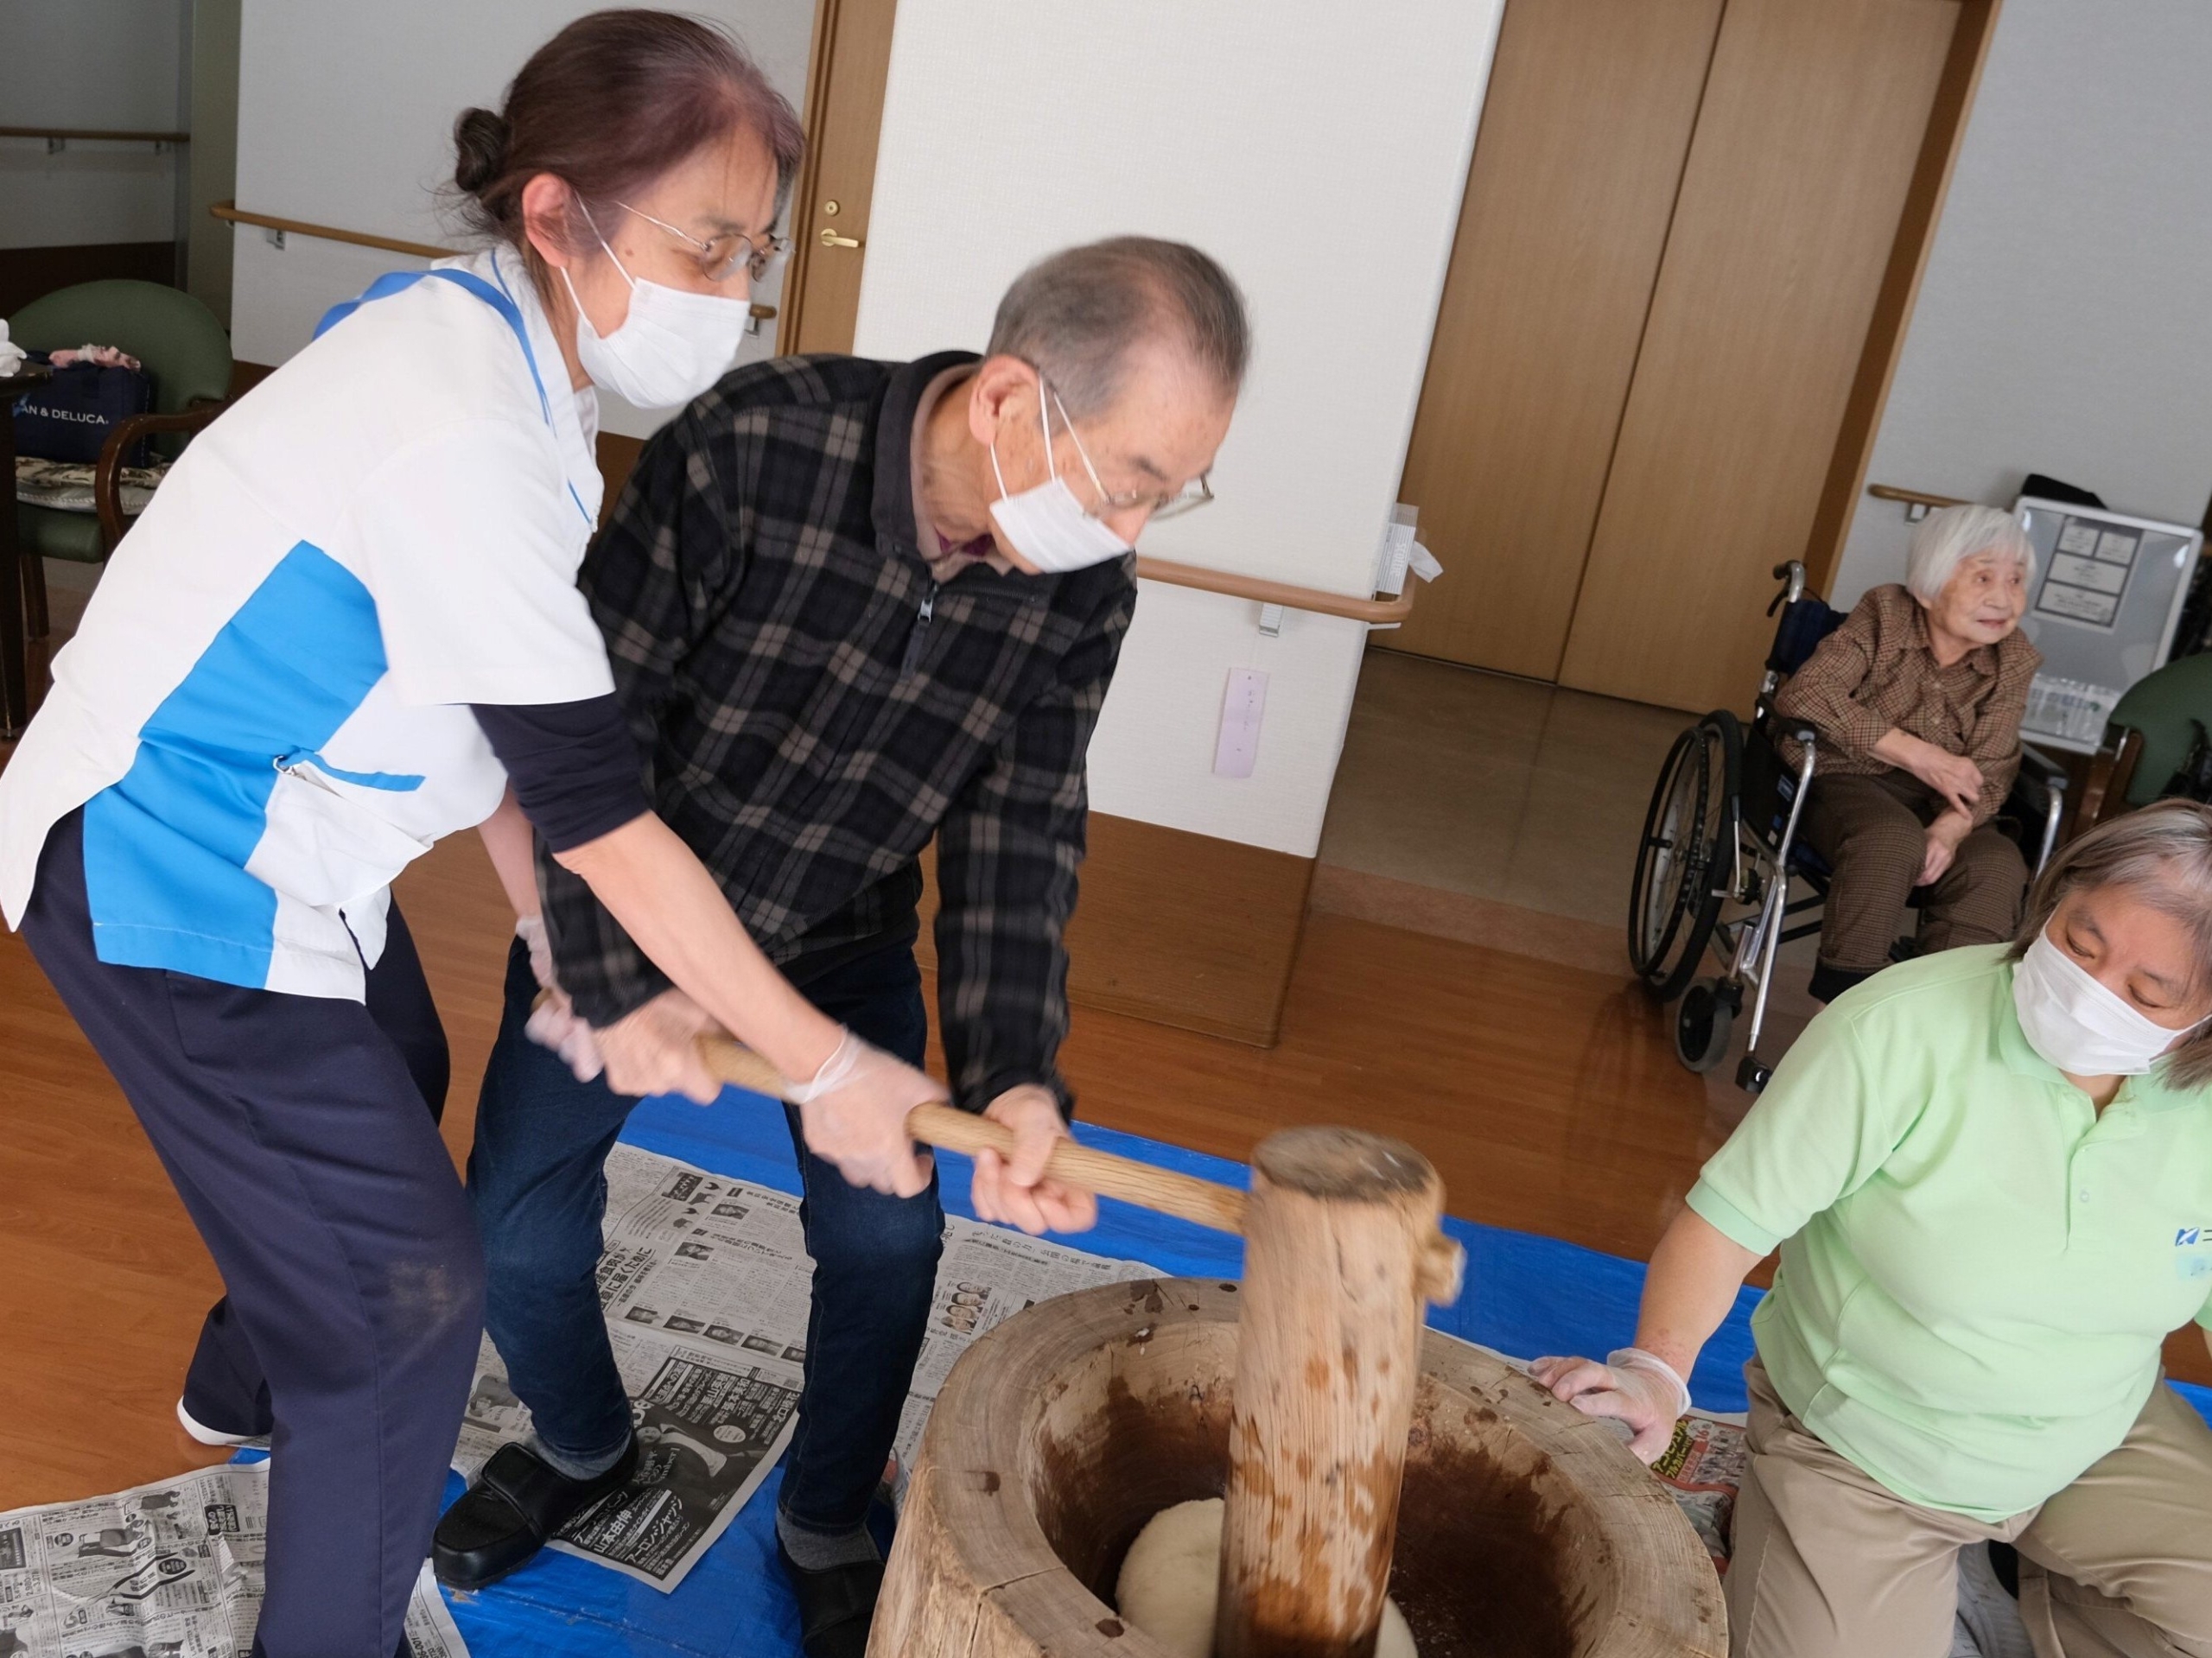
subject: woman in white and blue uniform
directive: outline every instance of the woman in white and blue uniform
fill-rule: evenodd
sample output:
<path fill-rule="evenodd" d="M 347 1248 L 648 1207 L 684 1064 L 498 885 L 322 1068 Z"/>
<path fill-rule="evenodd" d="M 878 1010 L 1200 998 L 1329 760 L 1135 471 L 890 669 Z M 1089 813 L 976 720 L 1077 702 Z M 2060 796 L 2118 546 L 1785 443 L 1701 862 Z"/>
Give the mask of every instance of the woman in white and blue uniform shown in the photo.
<path fill-rule="evenodd" d="M 925 1179 L 901 1127 L 906 1108 L 942 1090 L 817 1013 L 750 943 L 710 876 L 650 810 L 599 632 L 573 582 L 600 505 L 594 381 L 648 407 L 688 402 L 730 366 L 800 140 L 792 111 L 724 35 L 675 15 L 620 10 L 587 16 L 541 48 L 510 88 L 505 112 L 462 117 L 456 183 L 497 243 L 487 253 L 380 281 L 191 446 L 113 559 L 42 708 L 0 780 L 0 899 L 129 1097 L 222 1272 L 228 1296 L 209 1314 L 179 1408 L 188 1428 L 210 1441 L 273 1435 L 267 1593 L 255 1651 L 276 1658 L 391 1658 L 428 1545 L 481 1331 L 481 1261 L 466 1200 L 436 1128 L 448 1070 L 443 1035 L 389 881 L 442 835 L 479 823 L 519 915 L 534 915 L 533 827 L 679 986 L 814 1095 L 826 1151 L 855 1181 L 915 1191 Z"/>

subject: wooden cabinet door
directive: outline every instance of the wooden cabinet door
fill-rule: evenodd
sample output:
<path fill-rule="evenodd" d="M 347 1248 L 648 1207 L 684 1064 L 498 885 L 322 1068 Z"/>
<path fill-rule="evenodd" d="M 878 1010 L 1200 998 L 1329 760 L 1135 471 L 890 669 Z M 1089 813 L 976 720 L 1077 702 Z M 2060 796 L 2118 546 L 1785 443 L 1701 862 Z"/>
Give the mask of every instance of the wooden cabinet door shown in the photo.
<path fill-rule="evenodd" d="M 1957 0 L 1728 0 L 1559 677 L 1577 688 L 1685 709 L 1748 705 L 1770 638 L 1771 568 L 1804 553 L 1874 312 L 1961 14 Z"/>
<path fill-rule="evenodd" d="M 1447 577 L 1423 591 L 1413 618 L 1400 632 L 1376 637 L 1392 648 L 1546 680 L 1558 673 L 1720 19 L 1724 0 L 1510 0 L 1504 18 L 1404 475 L 1402 499 L 1420 506 L 1422 539 L 1446 564 Z"/>

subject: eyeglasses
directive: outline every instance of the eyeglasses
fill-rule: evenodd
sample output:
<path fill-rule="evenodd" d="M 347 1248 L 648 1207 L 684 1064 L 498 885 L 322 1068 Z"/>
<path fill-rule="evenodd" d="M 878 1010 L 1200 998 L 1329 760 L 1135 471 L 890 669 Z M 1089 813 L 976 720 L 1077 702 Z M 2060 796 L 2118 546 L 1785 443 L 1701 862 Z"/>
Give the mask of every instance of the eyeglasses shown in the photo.
<path fill-rule="evenodd" d="M 757 241 L 739 232 L 730 231 L 703 240 L 619 200 L 615 205 L 678 238 L 698 253 L 702 271 L 708 280 L 719 283 L 733 279 L 742 263 L 751 281 L 759 282 L 775 261 L 789 250 L 790 238 L 772 233 Z"/>
<path fill-rule="evenodd" d="M 1179 516 L 1211 502 L 1215 499 L 1210 486 L 1210 473 L 1198 475 L 1174 494 L 1136 492 L 1103 496 L 1103 505 L 1108 510 L 1120 511 L 1141 505 L 1147 506 L 1149 518 L 1154 523 Z"/>
<path fill-rule="evenodd" d="M 1138 491 L 1116 493 L 1107 491 L 1058 392 L 1039 371 L 1039 391 L 1049 397 L 1076 448 L 1102 504 L 1094 517 L 1144 508 L 1153 522 L 1178 517 L 1211 502 L 1215 499 L 1210 486 L 1210 468 L 1172 494 Z M 1048 418 L 1045 424 L 1049 458 L 1050 427 Z"/>

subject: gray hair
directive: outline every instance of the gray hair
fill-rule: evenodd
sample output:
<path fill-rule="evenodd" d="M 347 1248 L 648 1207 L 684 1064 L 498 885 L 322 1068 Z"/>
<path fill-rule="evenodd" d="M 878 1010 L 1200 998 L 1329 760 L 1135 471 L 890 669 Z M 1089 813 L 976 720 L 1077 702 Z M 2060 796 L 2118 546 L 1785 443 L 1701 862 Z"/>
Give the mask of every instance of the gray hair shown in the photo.
<path fill-rule="evenodd" d="M 998 307 L 987 354 L 1010 355 L 1028 363 L 1048 378 L 1071 417 L 1094 414 L 1111 405 L 1120 394 L 1128 357 L 1135 347 L 1166 338 L 1180 345 L 1226 395 L 1233 397 L 1241 387 L 1249 354 L 1249 330 L 1242 293 L 1224 269 L 1206 254 L 1184 243 L 1124 235 L 1062 251 L 1031 264 L 1010 286 Z"/>
<path fill-rule="evenodd" d="M 1924 518 L 1912 533 L 1908 551 L 1906 586 L 1924 605 L 1935 602 L 1961 562 L 1989 550 L 2007 556 L 2022 564 L 2024 583 L 2032 586 L 2037 567 L 2035 549 L 2013 516 L 1998 508 L 1977 505 L 1960 505 L 1939 509 Z"/>
<path fill-rule="evenodd" d="M 2122 886 L 2184 926 L 2195 947 L 2191 992 L 2212 983 L 2212 808 L 2188 801 L 2166 799 L 2101 825 L 2062 848 L 2042 872 L 2030 893 L 2025 918 L 2011 950 L 2016 962 L 2043 932 L 2060 904 L 2073 892 Z M 2212 1020 L 2208 1020 L 2168 1056 L 2166 1082 L 2175 1088 L 2194 1088 L 2212 1081 Z"/>

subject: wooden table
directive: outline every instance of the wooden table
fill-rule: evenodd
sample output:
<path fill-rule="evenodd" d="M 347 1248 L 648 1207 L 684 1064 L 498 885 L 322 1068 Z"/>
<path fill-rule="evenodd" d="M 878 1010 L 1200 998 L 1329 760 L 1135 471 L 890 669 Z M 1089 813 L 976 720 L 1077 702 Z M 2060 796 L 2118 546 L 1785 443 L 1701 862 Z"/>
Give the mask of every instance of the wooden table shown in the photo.
<path fill-rule="evenodd" d="M 30 709 L 26 664 L 27 645 L 23 605 L 24 586 L 15 498 L 16 455 L 13 435 L 13 404 L 18 395 L 50 378 L 50 371 L 41 365 L 26 364 L 12 376 L 0 376 L 0 478 L 6 480 L 6 510 L 0 512 L 0 744 L 13 743 L 29 722 Z"/>

